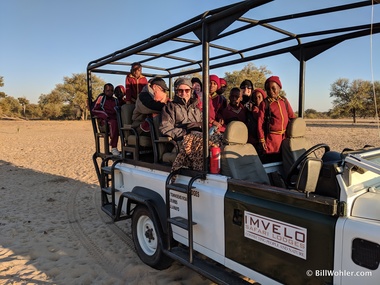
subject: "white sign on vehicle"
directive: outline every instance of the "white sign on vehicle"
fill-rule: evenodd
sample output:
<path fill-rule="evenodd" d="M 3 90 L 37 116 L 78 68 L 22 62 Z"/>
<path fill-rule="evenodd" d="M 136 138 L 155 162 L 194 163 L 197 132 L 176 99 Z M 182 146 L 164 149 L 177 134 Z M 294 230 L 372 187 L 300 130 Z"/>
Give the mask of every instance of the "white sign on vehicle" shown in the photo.
<path fill-rule="evenodd" d="M 301 258 L 306 259 L 307 241 L 307 229 L 291 224 L 256 214 L 245 211 L 244 214 L 245 223 L 244 236 L 251 239 Z"/>

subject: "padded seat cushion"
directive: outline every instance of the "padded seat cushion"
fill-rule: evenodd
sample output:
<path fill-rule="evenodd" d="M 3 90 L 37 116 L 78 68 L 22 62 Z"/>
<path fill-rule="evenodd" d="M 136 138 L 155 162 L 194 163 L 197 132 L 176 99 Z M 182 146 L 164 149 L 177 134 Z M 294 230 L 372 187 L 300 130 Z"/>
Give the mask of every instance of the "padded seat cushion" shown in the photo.
<path fill-rule="evenodd" d="M 145 147 L 152 147 L 152 143 L 151 138 L 150 136 L 140 136 L 139 138 L 139 142 L 140 146 Z M 134 135 L 129 135 L 127 141 L 128 145 L 132 146 L 136 146 L 136 136 Z"/>
<path fill-rule="evenodd" d="M 248 140 L 248 130 L 245 124 L 241 122 L 236 121 L 232 121 L 234 122 L 229 123 L 224 133 L 224 139 L 227 144 L 246 144 Z"/>
<path fill-rule="evenodd" d="M 244 145 L 227 145 L 224 149 L 222 153 L 222 165 L 221 163 L 222 174 L 232 177 L 236 179 L 240 179 L 253 182 L 266 184 L 270 184 L 269 178 L 262 164 L 254 147 L 250 144 L 246 144 Z"/>
<path fill-rule="evenodd" d="M 162 161 L 166 163 L 171 163 L 171 164 L 175 161 L 177 154 L 176 150 L 174 147 L 172 152 L 167 152 L 162 155 Z"/>
<path fill-rule="evenodd" d="M 306 129 L 306 124 L 303 118 L 295 118 L 290 121 L 288 125 L 286 133 L 286 137 L 283 141 L 281 147 L 282 158 L 285 171 L 289 170 L 294 163 L 310 146 L 308 142 L 305 137 Z"/>
<path fill-rule="evenodd" d="M 221 170 L 222 174 L 236 179 L 240 179 L 253 182 L 266 184 L 270 184 L 269 178 L 265 170 L 255 149 L 252 144 L 247 143 L 248 137 L 248 129 L 244 123 L 238 121 L 234 121 L 229 123 L 224 134 L 224 138 L 227 144 L 222 151 L 221 160 Z"/>

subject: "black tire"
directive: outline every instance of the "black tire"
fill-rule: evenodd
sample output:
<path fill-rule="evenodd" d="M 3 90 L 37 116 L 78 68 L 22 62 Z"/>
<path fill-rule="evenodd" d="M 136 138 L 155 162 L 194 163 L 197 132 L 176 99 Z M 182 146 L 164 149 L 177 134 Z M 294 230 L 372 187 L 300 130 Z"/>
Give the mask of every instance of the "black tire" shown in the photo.
<path fill-rule="evenodd" d="M 168 268 L 172 263 L 174 261 L 163 253 L 162 245 L 159 239 L 157 228 L 157 226 L 154 222 L 149 211 L 146 207 L 142 205 L 138 205 L 134 211 L 132 221 L 132 235 L 135 247 L 138 255 L 141 260 L 146 264 L 156 269 L 161 270 Z M 166 236 L 159 237 L 164 241 Z"/>

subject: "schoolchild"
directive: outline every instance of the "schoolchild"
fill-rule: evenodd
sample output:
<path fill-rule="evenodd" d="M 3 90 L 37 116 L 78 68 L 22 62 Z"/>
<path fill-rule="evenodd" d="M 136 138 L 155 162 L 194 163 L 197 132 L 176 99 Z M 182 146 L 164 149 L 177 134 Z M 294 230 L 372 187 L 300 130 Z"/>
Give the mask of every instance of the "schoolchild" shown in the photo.
<path fill-rule="evenodd" d="M 125 84 L 125 102 L 128 104 L 135 104 L 136 101 L 139 93 L 142 91 L 143 87 L 147 85 L 148 83 L 147 79 L 146 77 L 142 75 L 142 67 L 140 63 L 138 62 L 134 62 L 136 63 L 132 63 L 131 67 L 130 72 L 126 77 Z"/>
<path fill-rule="evenodd" d="M 258 123 L 259 111 L 259 107 L 262 101 L 267 97 L 266 93 L 263 89 L 259 88 L 257 88 L 253 90 L 252 95 L 252 107 L 251 112 L 248 113 L 247 120 L 248 134 L 249 134 L 248 138 L 248 142 L 252 144 L 255 148 L 257 151 L 259 155 L 263 154 L 262 144 L 261 143 L 258 136 Z"/>
<path fill-rule="evenodd" d="M 218 94 L 225 97 L 224 92 L 226 91 L 227 87 L 227 81 L 223 78 L 219 78 L 220 87 L 219 88 L 217 91 Z"/>
<path fill-rule="evenodd" d="M 287 126 L 290 119 L 295 118 L 295 115 L 291 106 L 287 99 L 279 94 L 282 88 L 282 84 L 278 76 L 270 76 L 265 82 L 265 88 L 267 96 L 259 106 L 258 125 L 258 134 L 259 140 L 265 153 L 279 153 L 282 140 L 284 139 Z"/>
<path fill-rule="evenodd" d="M 194 77 L 191 79 L 193 90 L 194 98 L 197 98 L 198 102 L 197 108 L 198 107 L 201 111 L 203 108 L 203 86 L 200 79 L 196 77 Z M 213 125 L 211 122 L 215 121 L 215 117 L 216 117 L 214 109 L 213 102 L 210 98 L 209 101 L 209 107 L 208 111 L 209 115 L 209 123 L 208 125 L 210 129 Z"/>
<path fill-rule="evenodd" d="M 114 92 L 114 86 L 110 83 L 105 84 L 103 89 L 103 93 L 99 95 L 92 110 L 92 114 L 96 116 L 100 119 L 100 124 L 104 125 L 107 120 L 110 132 L 110 137 L 111 153 L 114 155 L 121 155 L 117 148 L 119 133 L 117 121 L 117 117 L 115 107 L 119 105 L 118 99 L 113 96 Z"/>
<path fill-rule="evenodd" d="M 124 98 L 125 100 L 125 87 L 123 85 L 119 85 L 115 87 L 114 94 L 116 98 L 117 98 L 120 105 L 126 104 L 125 103 Z"/>
<path fill-rule="evenodd" d="M 252 97 L 252 92 L 254 88 L 252 81 L 248 79 L 246 79 L 242 81 L 240 85 L 240 89 L 242 94 L 242 104 L 245 106 L 250 110 L 252 109 L 251 103 Z"/>
<path fill-rule="evenodd" d="M 241 94 L 239 88 L 235 87 L 230 90 L 229 99 L 229 103 L 226 108 L 223 109 L 222 114 L 224 120 L 224 124 L 227 125 L 231 122 L 234 121 L 240 121 L 246 123 L 247 119 L 247 111 L 248 111 L 241 103 L 241 98 L 242 100 Z"/>
<path fill-rule="evenodd" d="M 220 87 L 220 81 L 218 76 L 216 75 L 210 75 L 209 78 L 209 98 L 212 102 L 213 108 L 214 108 L 215 118 L 210 117 L 209 115 L 209 123 L 211 126 L 215 126 L 219 132 L 224 132 L 225 129 L 223 125 L 224 121 L 221 113 L 223 109 L 227 106 L 227 102 L 224 96 L 218 94 L 217 91 Z"/>

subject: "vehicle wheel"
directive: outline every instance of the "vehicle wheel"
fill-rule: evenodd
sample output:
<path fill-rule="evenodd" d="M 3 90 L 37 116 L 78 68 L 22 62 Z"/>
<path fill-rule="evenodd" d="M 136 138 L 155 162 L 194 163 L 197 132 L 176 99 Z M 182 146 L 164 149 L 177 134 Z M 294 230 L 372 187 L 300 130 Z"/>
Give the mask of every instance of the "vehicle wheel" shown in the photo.
<path fill-rule="evenodd" d="M 162 270 L 168 268 L 171 264 L 174 261 L 163 253 L 161 244 L 158 240 L 158 236 L 157 227 L 151 218 L 151 214 L 146 206 L 138 205 L 134 211 L 132 221 L 132 233 L 133 239 L 137 253 L 141 260 L 146 264 L 156 269 Z M 166 236 L 162 236 L 161 239 L 165 241 Z"/>

